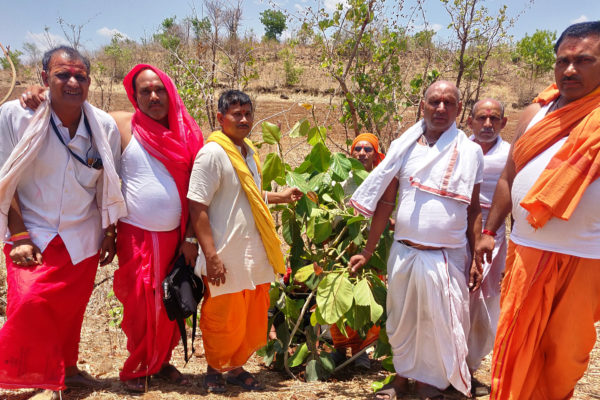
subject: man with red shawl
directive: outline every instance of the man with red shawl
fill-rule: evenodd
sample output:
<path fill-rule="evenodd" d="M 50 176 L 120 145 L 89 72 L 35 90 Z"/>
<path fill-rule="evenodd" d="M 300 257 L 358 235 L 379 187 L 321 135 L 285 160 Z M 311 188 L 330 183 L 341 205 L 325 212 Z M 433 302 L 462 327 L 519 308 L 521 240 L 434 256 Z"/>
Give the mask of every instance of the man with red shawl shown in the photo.
<path fill-rule="evenodd" d="M 556 83 L 545 89 L 523 113 L 517 127 L 517 134 L 495 192 L 483 235 L 477 246 L 476 256 L 491 259 L 496 232 L 511 209 L 514 222 L 507 251 L 506 274 L 502 282 L 500 315 L 493 353 L 490 399 L 567 399 L 572 397 L 576 383 L 585 373 L 596 338 L 595 322 L 600 320 L 600 213 L 597 205 L 600 194 L 600 73 L 600 21 L 572 24 L 560 36 L 554 48 L 556 54 L 555 73 Z"/>
<path fill-rule="evenodd" d="M 122 158 L 122 190 L 128 209 L 128 216 L 120 220 L 117 229 L 117 252 L 119 267 L 114 276 L 114 293 L 124 306 L 122 328 L 128 339 L 127 349 L 130 353 L 119 376 L 129 391 L 144 392 L 148 376 L 155 375 L 173 383 L 182 384 L 188 383 L 181 373 L 169 363 L 172 351 L 179 341 L 180 335 L 176 322 L 168 320 L 161 298 L 161 284 L 176 256 L 183 254 L 188 265 L 194 267 L 199 245 L 188 222 L 188 205 L 186 197 L 191 170 L 196 154 L 203 143 L 201 130 L 187 111 L 172 80 L 162 71 L 150 65 L 141 64 L 134 67 L 124 79 L 125 90 L 135 109 L 135 113 L 119 112 L 113 113 L 121 134 Z"/>

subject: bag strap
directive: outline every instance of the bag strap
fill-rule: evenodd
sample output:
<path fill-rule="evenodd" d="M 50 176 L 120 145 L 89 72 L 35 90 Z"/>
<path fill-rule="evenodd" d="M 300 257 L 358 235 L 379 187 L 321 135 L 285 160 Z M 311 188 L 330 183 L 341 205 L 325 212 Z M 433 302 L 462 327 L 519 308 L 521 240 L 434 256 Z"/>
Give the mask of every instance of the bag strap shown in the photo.
<path fill-rule="evenodd" d="M 185 319 L 177 318 L 176 320 L 180 331 L 182 342 L 184 349 L 184 358 L 185 362 L 184 367 L 186 366 L 189 360 L 195 354 L 194 341 L 196 332 L 197 322 L 197 312 L 192 313 L 192 329 L 191 352 L 188 358 L 187 341 L 187 335 L 185 327 Z"/>
<path fill-rule="evenodd" d="M 185 327 L 185 319 L 178 317 L 176 320 L 180 331 L 182 342 L 184 349 L 184 358 L 187 365 L 188 360 L 187 349 L 187 335 Z"/>

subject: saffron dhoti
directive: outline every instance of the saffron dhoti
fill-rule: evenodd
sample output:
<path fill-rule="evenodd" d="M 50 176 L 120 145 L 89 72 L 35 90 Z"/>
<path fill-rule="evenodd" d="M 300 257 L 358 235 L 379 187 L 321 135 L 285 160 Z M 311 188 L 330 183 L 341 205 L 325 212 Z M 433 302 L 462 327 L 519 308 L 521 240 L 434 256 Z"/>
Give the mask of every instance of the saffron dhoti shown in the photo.
<path fill-rule="evenodd" d="M 266 283 L 257 286 L 255 290 L 243 290 L 238 292 L 211 297 L 209 291 L 205 294 L 201 309 L 200 329 L 201 329 L 207 364 L 218 371 L 223 372 L 243 366 L 252 354 L 267 343 L 268 312 L 270 301 L 269 295 L 270 283 Z"/>

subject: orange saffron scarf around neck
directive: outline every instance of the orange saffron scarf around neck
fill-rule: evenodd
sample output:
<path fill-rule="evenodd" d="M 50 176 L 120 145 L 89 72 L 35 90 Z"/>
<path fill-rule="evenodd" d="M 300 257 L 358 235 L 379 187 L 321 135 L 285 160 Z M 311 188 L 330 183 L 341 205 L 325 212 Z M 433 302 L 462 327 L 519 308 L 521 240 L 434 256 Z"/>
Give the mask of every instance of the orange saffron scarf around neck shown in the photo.
<path fill-rule="evenodd" d="M 600 174 L 600 86 L 587 95 L 547 114 L 544 118 L 528 130 L 514 145 L 513 156 L 517 173 L 531 160 L 562 138 L 568 137 L 564 144 L 553 157 L 520 204 L 524 208 L 529 211 L 528 222 L 536 229 L 543 227 L 550 218 L 554 217 L 564 220 L 568 220 L 577 206 L 586 189 Z M 559 92 L 555 84 L 542 91 L 534 101 L 544 105 L 559 98 Z"/>

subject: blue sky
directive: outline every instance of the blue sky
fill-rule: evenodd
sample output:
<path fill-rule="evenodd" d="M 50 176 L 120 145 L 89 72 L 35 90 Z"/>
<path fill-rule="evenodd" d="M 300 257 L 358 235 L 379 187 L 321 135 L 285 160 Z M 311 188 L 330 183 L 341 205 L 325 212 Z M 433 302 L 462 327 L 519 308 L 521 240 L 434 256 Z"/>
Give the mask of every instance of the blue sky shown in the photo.
<path fill-rule="evenodd" d="M 195 8 L 197 15 L 202 16 L 202 0 L 173 0 L 169 1 L 143 0 L 0 0 L 2 19 L 0 27 L 0 43 L 22 51 L 24 42 L 30 42 L 45 50 L 48 41 L 44 38 L 46 26 L 50 36 L 57 43 L 65 40 L 57 20 L 59 17 L 71 24 L 84 26 L 81 33 L 81 41 L 85 49 L 92 51 L 109 42 L 114 33 L 119 32 L 138 42 L 142 38 L 149 38 L 157 29 L 164 18 L 175 16 L 179 20 L 192 15 Z M 496 10 L 503 4 L 508 4 L 508 14 L 513 16 L 522 11 L 523 13 L 510 33 L 518 39 L 527 33 L 531 34 L 537 29 L 550 29 L 559 33 L 571 23 L 600 18 L 600 0 L 536 0 L 531 6 L 527 0 L 486 0 L 485 3 L 489 10 Z M 258 37 L 265 33 L 259 19 L 259 13 L 274 6 L 292 13 L 302 15 L 305 7 L 316 4 L 316 0 L 243 0 L 242 32 L 253 31 Z M 423 0 L 428 25 L 438 30 L 438 38 L 447 37 L 449 18 L 439 0 Z M 340 0 L 317 0 L 325 9 L 330 9 Z M 405 9 L 415 4 L 417 0 L 404 0 Z M 417 28 L 422 25 L 422 21 L 415 21 Z M 226 5 L 229 0 L 223 0 Z"/>

